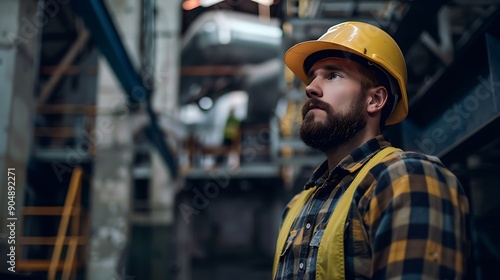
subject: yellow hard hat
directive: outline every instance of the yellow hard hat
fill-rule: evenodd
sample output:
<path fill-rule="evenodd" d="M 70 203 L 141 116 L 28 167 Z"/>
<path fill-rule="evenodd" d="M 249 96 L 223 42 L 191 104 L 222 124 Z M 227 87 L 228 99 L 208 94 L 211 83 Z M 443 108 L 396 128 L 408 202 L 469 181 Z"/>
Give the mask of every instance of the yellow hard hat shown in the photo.
<path fill-rule="evenodd" d="M 296 44 L 287 51 L 284 57 L 285 63 L 296 76 L 307 85 L 307 75 L 304 62 L 305 64 L 306 59 L 317 52 L 330 50 L 339 51 L 344 54 L 345 58 L 350 58 L 350 54 L 354 54 L 359 57 L 363 58 L 374 64 L 379 68 L 385 70 L 389 84 L 391 93 L 398 97 L 393 110 L 386 121 L 386 125 L 396 124 L 404 120 L 408 113 L 408 101 L 406 89 L 407 77 L 406 64 L 402 53 L 399 47 L 392 37 L 380 28 L 363 22 L 344 22 L 331 27 L 317 40 L 308 41 Z"/>

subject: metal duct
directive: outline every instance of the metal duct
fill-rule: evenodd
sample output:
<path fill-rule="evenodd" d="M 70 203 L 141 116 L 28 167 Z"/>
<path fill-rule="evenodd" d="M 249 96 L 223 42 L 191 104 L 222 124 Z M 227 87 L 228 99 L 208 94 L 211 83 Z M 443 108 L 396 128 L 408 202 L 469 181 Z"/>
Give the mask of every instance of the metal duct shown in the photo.
<path fill-rule="evenodd" d="M 182 56 L 181 63 L 183 66 L 192 65 L 235 65 L 260 63 L 278 56 L 281 54 L 282 31 L 277 21 L 273 20 L 261 20 L 258 16 L 249 14 L 224 10 L 226 11 L 211 11 L 203 13 L 190 27 L 186 33 L 182 45 Z"/>
<path fill-rule="evenodd" d="M 254 116 L 248 115 L 249 119 L 263 119 L 262 111 L 271 112 L 278 97 L 280 80 L 280 76 L 283 71 L 282 54 L 282 31 L 277 20 L 262 20 L 256 15 L 224 10 L 225 11 L 210 11 L 203 14 L 192 24 L 186 33 L 182 43 L 182 55 L 181 62 L 182 68 L 180 101 L 184 104 L 197 101 L 204 96 L 210 96 L 213 100 L 225 93 L 235 90 L 243 90 L 249 92 L 249 112 L 255 112 Z M 259 104 L 256 111 L 251 108 L 252 104 Z M 263 104 L 262 99 L 271 101 Z M 253 102 L 260 99 L 262 102 Z"/>

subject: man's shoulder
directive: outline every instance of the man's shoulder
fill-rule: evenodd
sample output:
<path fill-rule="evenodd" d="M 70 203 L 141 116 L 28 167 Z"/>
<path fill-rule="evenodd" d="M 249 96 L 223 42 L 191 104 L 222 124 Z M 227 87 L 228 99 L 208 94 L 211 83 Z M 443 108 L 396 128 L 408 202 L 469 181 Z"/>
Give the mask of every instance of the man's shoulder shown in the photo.
<path fill-rule="evenodd" d="M 402 161 L 408 162 L 409 161 L 417 161 L 426 162 L 443 166 L 445 166 L 437 156 L 429 155 L 420 152 L 414 151 L 402 151 L 400 152 L 396 152 L 395 155 L 396 155 L 395 159 Z"/>
<path fill-rule="evenodd" d="M 396 170 L 400 173 L 413 173 L 417 170 L 421 170 L 427 173 L 431 169 L 435 170 L 437 169 L 448 172 L 447 168 L 437 156 L 429 155 L 420 152 L 412 151 L 398 151 L 400 152 L 395 152 L 385 158 L 382 163 L 378 167 L 378 172 L 381 173 L 388 172 L 392 172 Z"/>

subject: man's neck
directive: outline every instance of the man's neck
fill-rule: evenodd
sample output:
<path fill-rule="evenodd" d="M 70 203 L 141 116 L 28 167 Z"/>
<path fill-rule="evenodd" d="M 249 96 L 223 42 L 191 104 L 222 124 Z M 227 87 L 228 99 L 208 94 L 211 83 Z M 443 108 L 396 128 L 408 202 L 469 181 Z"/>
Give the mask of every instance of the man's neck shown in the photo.
<path fill-rule="evenodd" d="M 339 162 L 351 153 L 357 148 L 369 140 L 375 137 L 376 135 L 372 133 L 366 133 L 366 131 L 361 131 L 354 135 L 353 137 L 337 146 L 332 148 L 325 153 L 327 157 L 328 163 L 328 168 L 330 172 L 337 166 Z"/>

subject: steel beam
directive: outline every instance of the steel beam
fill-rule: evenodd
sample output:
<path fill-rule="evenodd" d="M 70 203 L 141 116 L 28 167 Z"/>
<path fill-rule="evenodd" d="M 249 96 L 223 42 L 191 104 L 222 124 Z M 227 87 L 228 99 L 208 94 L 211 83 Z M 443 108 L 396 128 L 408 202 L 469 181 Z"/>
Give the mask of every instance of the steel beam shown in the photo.
<path fill-rule="evenodd" d="M 145 88 L 142 80 L 131 60 L 124 46 L 106 6 L 102 0 L 88 0 L 86 1 L 72 1 L 76 12 L 82 17 L 87 27 L 90 31 L 94 42 L 98 45 L 101 52 L 107 59 L 117 78 L 120 82 L 127 97 L 132 106 L 146 100 L 148 94 L 150 94 L 149 89 Z M 142 90 L 140 91 L 136 90 L 139 86 Z"/>
<path fill-rule="evenodd" d="M 483 39 L 486 32 L 490 26 L 494 26 L 494 20 L 500 16 L 500 9 L 496 6 L 489 6 L 482 15 L 475 19 L 474 24 L 472 24 L 452 46 L 454 54 L 450 61 L 439 67 L 429 74 L 430 78 L 424 81 L 417 91 L 409 97 L 410 113 L 410 118 L 414 118 L 412 112 L 429 111 L 429 106 L 438 106 L 450 98 L 449 94 L 435 94 L 451 89 L 449 85 L 454 85 L 456 81 L 461 80 L 460 75 L 466 75 L 463 79 L 467 79 L 468 75 L 472 68 L 478 68 L 483 67 L 480 63 L 482 54 L 476 56 L 477 52 L 484 53 Z M 465 67 L 469 70 L 466 72 L 462 71 Z M 413 63 L 409 60 L 407 64 Z M 436 52 L 434 55 L 439 56 Z M 471 53 L 476 55 L 469 55 Z"/>
<path fill-rule="evenodd" d="M 497 51 L 500 47 L 500 38 L 486 33 L 487 62 L 485 75 L 480 72 L 477 76 L 472 75 L 475 81 L 464 81 L 454 86 L 466 88 L 468 84 L 474 83 L 463 92 L 457 91 L 455 99 L 449 101 L 445 107 L 441 107 L 432 119 L 422 124 L 410 119 L 403 124 L 405 148 L 413 150 L 419 150 L 425 153 L 437 155 L 446 160 L 455 158 L 467 152 L 477 151 L 481 146 L 498 137 L 498 132 L 495 128 L 500 122 L 500 56 Z"/>
<path fill-rule="evenodd" d="M 145 82 L 134 66 L 122 42 L 107 8 L 105 4 L 102 0 L 90 0 L 86 1 L 72 1 L 75 9 L 83 19 L 87 27 L 91 31 L 92 38 L 108 61 L 116 76 L 120 82 L 127 98 L 127 105 L 131 108 L 138 108 L 138 103 L 146 103 L 148 114 L 150 118 L 150 126 L 147 134 L 151 142 L 157 147 L 161 154 L 164 161 L 169 168 L 173 178 L 176 178 L 178 174 L 178 169 L 175 157 L 165 140 L 166 137 L 159 127 L 156 115 L 153 111 L 151 101 L 152 87 L 145 85 Z"/>

